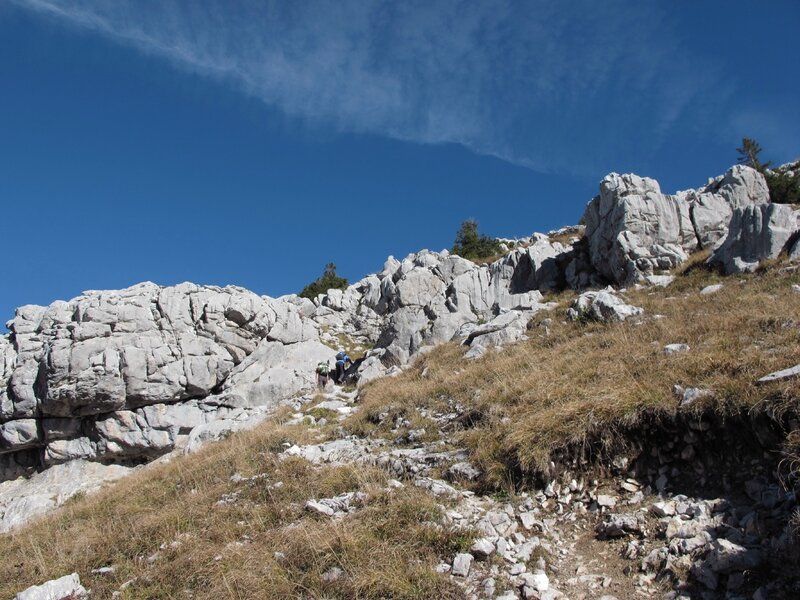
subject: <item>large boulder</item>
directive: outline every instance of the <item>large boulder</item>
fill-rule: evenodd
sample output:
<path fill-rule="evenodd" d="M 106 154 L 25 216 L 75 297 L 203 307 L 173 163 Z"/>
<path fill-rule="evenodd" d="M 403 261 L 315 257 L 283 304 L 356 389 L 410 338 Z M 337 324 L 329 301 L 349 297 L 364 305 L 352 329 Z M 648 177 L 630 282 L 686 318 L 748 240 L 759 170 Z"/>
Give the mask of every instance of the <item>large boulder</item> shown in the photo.
<path fill-rule="evenodd" d="M 527 339 L 526 333 L 529 322 L 536 311 L 510 311 L 499 315 L 487 323 L 472 328 L 465 338 L 463 344 L 471 347 L 467 354 L 467 358 L 476 358 L 482 356 L 488 348 L 500 348 L 509 344 Z"/>
<path fill-rule="evenodd" d="M 630 174 L 622 175 L 612 173 L 604 178 L 600 185 L 600 195 L 590 202 L 584 215 L 592 265 L 606 278 L 619 284 L 638 280 L 640 274 L 671 268 L 688 258 L 688 253 L 698 247 L 690 216 L 688 203 L 678 201 L 675 197 L 664 195 L 655 180 Z"/>
<path fill-rule="evenodd" d="M 232 371 L 222 387 L 224 392 L 236 394 L 248 399 L 250 406 L 274 406 L 280 400 L 294 396 L 306 389 L 313 388 L 315 384 L 315 368 L 319 361 L 333 361 L 336 351 L 318 341 L 304 341 L 293 344 L 265 341 L 260 346 Z"/>
<path fill-rule="evenodd" d="M 600 194 L 590 202 L 584 215 L 589 256 L 592 264 L 599 273 L 610 281 L 620 284 L 636 282 L 658 271 L 673 268 L 687 259 L 690 253 L 713 244 L 726 236 L 733 211 L 748 206 L 759 206 L 769 203 L 768 190 L 763 176 L 749 167 L 738 165 L 700 189 L 681 192 L 673 196 L 663 194 L 654 180 L 633 175 L 610 174 L 600 183 Z"/>
<path fill-rule="evenodd" d="M 718 243 L 707 263 L 720 266 L 724 273 L 729 274 L 754 271 L 762 260 L 775 258 L 785 251 L 791 254 L 795 249 L 791 247 L 797 244 L 797 235 L 800 228 L 800 212 L 788 205 L 768 204 L 747 206 L 736 209 L 733 213 L 727 237 Z"/>
<path fill-rule="evenodd" d="M 723 175 L 713 179 L 703 188 L 677 194 L 678 197 L 682 197 L 690 204 L 690 215 L 701 248 L 711 247 L 726 236 L 733 210 L 748 206 L 766 204 L 769 200 L 769 193 L 765 178 L 756 170 L 742 165 L 736 165 Z"/>
<path fill-rule="evenodd" d="M 511 267 L 510 278 L 510 292 L 515 293 L 523 293 L 532 290 L 549 291 L 561 289 L 564 285 L 564 274 L 559 263 L 559 257 L 569 250 L 559 242 L 552 242 L 547 235 L 539 234 L 533 234 L 532 241 L 527 247 L 511 252 L 502 263 L 504 267 Z"/>

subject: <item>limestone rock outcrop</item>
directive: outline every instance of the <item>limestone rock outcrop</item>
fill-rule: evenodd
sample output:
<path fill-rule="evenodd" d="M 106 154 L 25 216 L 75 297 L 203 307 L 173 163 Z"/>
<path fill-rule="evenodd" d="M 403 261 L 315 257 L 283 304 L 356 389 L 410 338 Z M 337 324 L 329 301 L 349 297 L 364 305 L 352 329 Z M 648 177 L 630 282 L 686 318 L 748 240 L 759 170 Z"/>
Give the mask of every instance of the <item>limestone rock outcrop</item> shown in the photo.
<path fill-rule="evenodd" d="M 657 271 L 673 268 L 688 258 L 689 253 L 711 245 L 727 235 L 728 225 L 734 210 L 749 206 L 764 205 L 770 201 L 764 176 L 749 167 L 737 165 L 702 188 L 672 195 L 663 195 L 656 181 L 634 175 L 609 174 L 600 184 L 600 195 L 590 202 L 584 215 L 591 262 L 600 274 L 612 282 L 622 284 L 636 282 Z"/>
<path fill-rule="evenodd" d="M 796 252 L 792 245 L 797 246 L 797 234 L 800 230 L 800 212 L 789 205 L 771 203 L 737 208 L 733 213 L 727 237 L 719 242 L 715 247 L 714 252 L 707 262 L 712 265 L 719 265 L 725 274 L 730 274 L 754 271 L 762 260 L 776 258 L 782 252 L 789 252 L 790 256 Z"/>
<path fill-rule="evenodd" d="M 296 303 L 259 296 L 239 287 L 204 287 L 186 283 L 168 288 L 146 282 L 120 291 L 90 291 L 68 302 L 58 301 L 47 307 L 25 306 L 18 309 L 15 318 L 7 324 L 10 334 L 0 338 L 0 465 L 5 479 L 38 462 L 49 465 L 79 458 L 94 460 L 148 459 L 171 450 L 194 428 L 252 406 L 269 406 L 312 385 L 315 361 L 332 358 L 333 351 L 320 343 L 317 326 Z"/>
<path fill-rule="evenodd" d="M 402 366 L 427 346 L 468 336 L 476 353 L 523 338 L 529 316 L 547 306 L 537 288 L 550 289 L 562 286 L 563 276 L 556 259 L 569 249 L 541 234 L 491 265 L 480 265 L 445 252 L 420 251 L 401 261 L 390 258 L 380 273 L 371 275 L 344 290 L 331 290 L 313 302 L 294 296 L 272 299 L 235 287 L 205 287 L 187 283 L 165 288 L 148 282 L 118 291 L 89 291 L 67 302 L 21 307 L 8 325 L 11 334 L 0 337 L 0 472 L 4 480 L 34 469 L 78 460 L 127 463 L 147 461 L 181 447 L 194 451 L 201 443 L 263 416 L 268 408 L 313 386 L 316 362 L 332 359 L 340 336 L 373 347 L 363 364 L 364 380 L 387 373 L 387 368 Z"/>
<path fill-rule="evenodd" d="M 317 299 L 317 309 L 311 317 L 334 339 L 341 335 L 374 346 L 363 366 L 372 378 L 377 365 L 374 357 L 378 357 L 384 367 L 405 364 L 424 347 L 464 337 L 470 333 L 470 326 L 493 319 L 504 313 L 522 311 L 528 314 L 547 307 L 538 288 L 550 289 L 560 287 L 560 274 L 554 258 L 568 250 L 558 242 L 551 243 L 546 236 L 538 236 L 530 246 L 515 250 L 490 265 L 479 265 L 445 251 L 437 252 L 424 251 L 410 255 L 401 261 L 390 258 L 381 273 L 367 277 L 343 291 L 333 290 Z M 515 320 L 509 317 L 507 325 Z"/>
<path fill-rule="evenodd" d="M 600 184 L 600 194 L 587 205 L 584 225 L 502 242 L 508 253 L 490 264 L 479 264 L 448 253 L 423 250 L 398 260 L 390 256 L 381 270 L 342 290 L 331 290 L 311 300 L 292 295 L 272 299 L 237 287 L 198 286 L 188 283 L 167 287 L 144 283 L 119 291 L 89 291 L 74 299 L 43 306 L 21 306 L 7 325 L 10 333 L 0 337 L 0 481 L 46 467 L 79 461 L 130 465 L 145 462 L 175 450 L 194 451 L 205 442 L 265 419 L 275 405 L 313 387 L 315 363 L 333 359 L 336 347 L 345 344 L 365 355 L 352 370 L 363 383 L 384 375 L 398 374 L 415 357 L 440 342 L 457 341 L 468 347 L 467 356 L 475 359 L 491 348 L 526 339 L 528 323 L 537 312 L 551 307 L 541 293 L 569 288 L 579 290 L 633 282 L 666 285 L 668 279 L 655 273 L 678 265 L 697 249 L 714 246 L 713 260 L 729 272 L 751 270 L 759 261 L 785 251 L 800 257 L 797 211 L 788 206 L 770 204 L 764 177 L 748 167 L 736 166 L 699 189 L 665 196 L 653 179 L 611 173 Z M 573 318 L 621 320 L 641 313 L 608 290 L 584 292 L 570 311 Z"/>

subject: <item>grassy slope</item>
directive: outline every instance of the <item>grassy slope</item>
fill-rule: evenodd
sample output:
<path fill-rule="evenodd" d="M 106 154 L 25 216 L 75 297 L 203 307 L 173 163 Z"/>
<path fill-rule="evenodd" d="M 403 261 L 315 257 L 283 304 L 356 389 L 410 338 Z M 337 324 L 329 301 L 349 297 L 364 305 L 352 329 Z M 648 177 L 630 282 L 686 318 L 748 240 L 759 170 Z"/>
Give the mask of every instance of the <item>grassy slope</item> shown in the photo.
<path fill-rule="evenodd" d="M 461 348 L 448 344 L 423 357 L 402 379 L 377 381 L 365 389 L 362 411 L 351 419 L 350 427 L 363 435 L 385 435 L 392 419 L 377 424 L 379 413 L 412 415 L 411 404 L 446 414 L 459 404 L 466 415 L 465 426 L 457 435 L 457 442 L 467 446 L 487 473 L 490 485 L 503 486 L 515 475 L 535 474 L 547 470 L 553 452 L 591 442 L 612 451 L 626 441 L 619 433 L 637 424 L 644 416 L 673 414 L 679 409 L 672 385 L 712 389 L 715 398 L 695 402 L 692 411 L 712 410 L 726 415 L 755 410 L 775 415 L 800 412 L 800 383 L 796 380 L 758 387 L 754 381 L 763 375 L 800 363 L 800 296 L 791 286 L 800 282 L 800 273 L 773 267 L 754 274 L 724 279 L 696 267 L 681 275 L 666 289 L 632 290 L 625 294 L 629 302 L 646 309 L 643 320 L 608 325 L 562 321 L 571 293 L 558 296 L 559 307 L 554 313 L 540 314 L 532 325 L 529 341 L 491 354 L 475 363 L 463 360 Z M 691 351 L 667 356 L 662 349 L 668 343 L 687 343 Z M 701 288 L 712 283 L 723 283 L 725 288 L 713 295 L 699 295 Z M 551 317 L 549 336 L 537 324 Z M 427 424 L 416 416 L 410 427 L 423 427 Z"/>
<path fill-rule="evenodd" d="M 122 598 L 272 598 L 317 597 L 378 598 L 461 597 L 448 581 L 432 572 L 439 554 L 452 554 L 468 542 L 463 533 L 448 533 L 432 525 L 441 518 L 441 508 L 426 493 L 410 486 L 390 492 L 383 487 L 387 476 L 381 471 L 361 467 L 315 468 L 302 459 L 276 460 L 282 442 L 304 437 L 303 430 L 271 424 L 211 446 L 199 454 L 145 470 L 94 496 L 75 500 L 55 514 L 17 533 L 0 537 L 0 597 L 8 598 L 25 587 L 75 571 L 94 597 L 107 598 L 127 580 L 137 580 L 123 592 Z M 358 489 L 369 493 L 365 508 L 338 522 L 302 510 L 306 499 L 328 497 Z M 320 576 L 334 566 L 348 574 L 334 583 L 325 583 Z M 247 477 L 266 473 L 266 477 L 238 484 L 229 479 L 236 471 Z M 117 570 L 111 575 L 92 575 L 90 570 L 113 564 Z M 224 495 L 239 492 L 237 503 L 217 504 Z M 158 559 L 147 560 L 158 552 Z"/>
<path fill-rule="evenodd" d="M 275 458 L 285 441 L 309 442 L 308 430 L 271 423 L 254 432 L 238 434 L 193 456 L 148 469 L 95 496 L 74 501 L 64 509 L 18 533 L 0 537 L 0 597 L 9 597 L 26 586 L 75 571 L 97 597 L 106 598 L 125 581 L 136 578 L 122 598 L 281 598 L 285 597 L 412 598 L 458 598 L 459 592 L 431 570 L 440 557 L 448 557 L 467 543 L 466 535 L 435 527 L 442 514 L 434 499 L 411 487 L 387 493 L 384 472 L 365 468 L 312 468 L 299 459 L 280 461 Z M 438 428 L 412 407 L 447 413 L 457 407 L 462 416 L 448 433 L 451 444 L 467 446 L 486 472 L 488 486 L 502 487 L 547 468 L 552 455 L 565 448 L 588 443 L 610 451 L 625 443 L 623 432 L 647 415 L 670 415 L 679 409 L 671 388 L 675 384 L 713 389 L 715 398 L 697 402 L 690 410 L 737 414 L 753 411 L 777 416 L 798 412 L 798 380 L 757 387 L 753 381 L 770 372 L 800 363 L 800 295 L 792 290 L 800 274 L 774 266 L 760 273 L 723 279 L 696 268 L 681 276 L 668 288 L 627 292 L 627 300 L 646 309 L 644 321 L 607 325 L 562 322 L 570 294 L 557 295 L 558 310 L 538 316 L 527 341 L 473 362 L 464 361 L 460 347 L 447 344 L 424 356 L 401 377 L 376 381 L 364 389 L 362 410 L 344 422 L 350 432 L 394 438 L 392 415 L 406 415 L 410 428 L 426 427 L 428 437 L 438 436 Z M 315 517 L 302 510 L 303 501 L 361 489 L 371 494 L 366 508 L 337 523 Z M 320 576 L 335 565 L 348 574 L 335 583 L 325 583 Z M 692 351 L 666 357 L 664 344 L 686 342 Z M 267 475 L 252 482 L 233 483 L 229 478 L 234 473 Z M 725 288 L 713 296 L 700 296 L 702 286 L 721 281 Z M 218 505 L 219 498 L 238 490 L 241 498 L 235 504 Z M 90 570 L 111 564 L 118 568 L 113 575 L 91 575 Z M 181 544 L 160 551 L 161 559 L 147 561 L 162 545 L 177 541 Z M 538 323 L 552 317 L 549 334 Z"/>

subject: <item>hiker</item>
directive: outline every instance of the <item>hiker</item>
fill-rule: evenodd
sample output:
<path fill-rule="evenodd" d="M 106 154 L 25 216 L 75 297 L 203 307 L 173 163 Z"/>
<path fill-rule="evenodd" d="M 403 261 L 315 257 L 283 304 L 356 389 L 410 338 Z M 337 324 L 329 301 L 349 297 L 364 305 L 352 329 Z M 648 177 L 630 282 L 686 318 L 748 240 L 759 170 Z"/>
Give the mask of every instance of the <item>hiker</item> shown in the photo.
<path fill-rule="evenodd" d="M 336 372 L 334 378 L 335 383 L 340 384 L 343 382 L 345 371 L 349 362 L 351 365 L 353 361 L 351 359 L 343 349 L 339 349 L 338 353 L 336 355 Z"/>
<path fill-rule="evenodd" d="M 329 380 L 330 372 L 330 367 L 328 361 L 320 361 L 317 366 L 316 371 L 318 388 L 321 390 L 325 390 L 326 387 Z"/>

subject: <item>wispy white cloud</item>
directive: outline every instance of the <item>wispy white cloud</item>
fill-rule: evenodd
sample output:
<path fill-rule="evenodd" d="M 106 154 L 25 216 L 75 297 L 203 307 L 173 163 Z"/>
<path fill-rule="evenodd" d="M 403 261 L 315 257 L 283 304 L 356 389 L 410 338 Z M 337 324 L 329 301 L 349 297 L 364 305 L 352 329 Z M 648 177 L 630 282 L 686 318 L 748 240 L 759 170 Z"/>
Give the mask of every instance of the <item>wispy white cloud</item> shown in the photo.
<path fill-rule="evenodd" d="M 642 151 L 654 148 L 691 106 L 705 101 L 699 90 L 713 82 L 713 71 L 707 67 L 700 82 L 698 57 L 690 56 L 669 34 L 668 20 L 655 3 L 587 0 L 573 2 L 493 0 L 423 0 L 404 2 L 345 0 L 298 2 L 269 1 L 179 0 L 13 0 L 21 6 L 68 22 L 236 86 L 291 116 L 346 132 L 370 133 L 418 143 L 458 143 L 478 152 L 539 170 L 584 171 L 601 167 L 604 158 L 633 143 Z"/>

